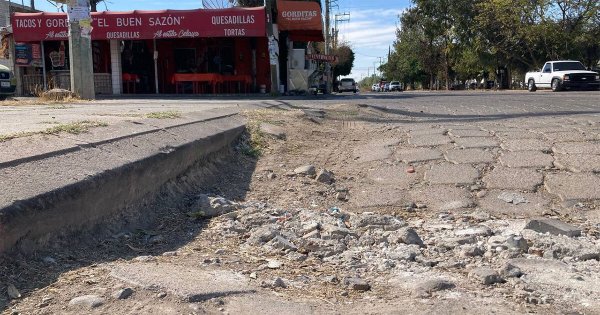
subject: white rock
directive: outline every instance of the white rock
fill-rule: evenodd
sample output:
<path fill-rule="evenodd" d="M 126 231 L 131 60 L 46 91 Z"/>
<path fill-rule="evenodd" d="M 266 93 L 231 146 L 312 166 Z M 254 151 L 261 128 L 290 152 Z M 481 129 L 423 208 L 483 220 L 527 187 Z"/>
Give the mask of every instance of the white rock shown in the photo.
<path fill-rule="evenodd" d="M 277 269 L 281 268 L 282 264 L 282 263 L 276 260 L 269 260 L 267 266 L 270 269 Z"/>
<path fill-rule="evenodd" d="M 87 295 L 78 297 L 72 299 L 69 303 L 70 306 L 85 306 L 89 308 L 95 308 L 100 306 L 104 304 L 104 299 L 98 296 L 94 295 Z"/>

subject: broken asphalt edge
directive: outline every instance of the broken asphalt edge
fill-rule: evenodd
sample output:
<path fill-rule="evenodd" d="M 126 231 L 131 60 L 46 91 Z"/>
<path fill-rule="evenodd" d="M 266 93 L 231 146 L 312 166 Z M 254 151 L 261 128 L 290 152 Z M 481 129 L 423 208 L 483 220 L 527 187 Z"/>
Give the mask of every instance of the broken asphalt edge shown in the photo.
<path fill-rule="evenodd" d="M 41 247 L 54 236 L 65 235 L 74 232 L 89 230 L 123 210 L 158 192 L 163 185 L 176 178 L 198 162 L 229 147 L 246 129 L 245 121 L 235 115 L 221 116 L 156 130 L 174 132 L 181 128 L 181 143 L 174 145 L 165 140 L 160 143 L 155 143 L 153 153 L 118 163 L 113 167 L 99 171 L 90 176 L 62 187 L 49 188 L 45 192 L 19 200 L 15 200 L 9 205 L 0 205 L 0 255 L 13 250 L 31 251 Z M 130 135 L 102 142 L 118 143 L 124 140 L 133 141 L 137 138 L 152 137 L 152 132 L 143 132 L 135 135 Z M 170 147 L 169 152 L 161 151 L 161 147 Z M 53 158 L 59 159 L 63 157 L 59 154 Z"/>

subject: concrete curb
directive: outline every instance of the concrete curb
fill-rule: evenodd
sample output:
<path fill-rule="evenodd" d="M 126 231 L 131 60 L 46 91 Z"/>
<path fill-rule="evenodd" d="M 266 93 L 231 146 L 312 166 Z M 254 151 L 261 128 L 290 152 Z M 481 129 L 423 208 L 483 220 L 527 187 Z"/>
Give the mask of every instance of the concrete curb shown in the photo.
<path fill-rule="evenodd" d="M 190 122 L 169 126 L 162 128 L 156 128 L 151 130 L 133 133 L 104 140 L 81 143 L 76 146 L 55 150 L 50 152 L 46 152 L 42 154 L 36 154 L 21 158 L 17 158 L 13 160 L 4 162 L 0 162 L 0 168 L 11 167 L 24 163 L 27 163 L 39 160 L 53 157 L 69 153 L 78 151 L 85 148 L 95 147 L 104 144 L 135 137 L 153 133 L 163 130 L 167 130 L 189 125 L 221 119 L 235 116 L 238 114 L 235 113 L 231 114 L 226 114 Z"/>
<path fill-rule="evenodd" d="M 205 120 L 170 127 L 161 134 L 147 132 L 128 136 L 80 148 L 74 152 L 48 157 L 43 160 L 29 163 L 30 169 L 22 165 L 6 171 L 7 181 L 11 181 L 15 184 L 7 192 L 9 196 L 0 201 L 0 254 L 14 248 L 30 250 L 57 234 L 62 235 L 91 228 L 106 219 L 156 193 L 164 184 L 182 174 L 198 161 L 231 145 L 245 130 L 245 122 L 231 114 Z M 41 171 L 38 184 L 34 189 L 26 189 L 28 184 L 19 182 L 18 179 L 32 177 L 31 171 Z M 77 161 L 77 157 L 86 154 L 98 159 L 99 165 L 87 166 Z M 59 180 L 55 183 L 42 172 L 62 167 Z M 88 171 L 94 173 L 90 175 L 80 175 Z M 69 163 L 78 167 L 69 167 Z M 139 146 L 143 147 L 136 151 Z"/>

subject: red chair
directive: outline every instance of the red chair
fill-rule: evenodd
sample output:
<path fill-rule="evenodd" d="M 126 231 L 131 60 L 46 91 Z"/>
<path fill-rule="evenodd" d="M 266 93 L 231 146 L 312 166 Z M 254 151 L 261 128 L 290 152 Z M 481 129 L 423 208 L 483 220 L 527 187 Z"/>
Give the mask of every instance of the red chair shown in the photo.
<path fill-rule="evenodd" d="M 124 89 L 124 93 L 131 93 L 131 90 L 133 90 L 133 94 L 136 94 L 136 87 L 137 75 L 134 74 L 124 73 L 123 72 L 122 77 Z"/>

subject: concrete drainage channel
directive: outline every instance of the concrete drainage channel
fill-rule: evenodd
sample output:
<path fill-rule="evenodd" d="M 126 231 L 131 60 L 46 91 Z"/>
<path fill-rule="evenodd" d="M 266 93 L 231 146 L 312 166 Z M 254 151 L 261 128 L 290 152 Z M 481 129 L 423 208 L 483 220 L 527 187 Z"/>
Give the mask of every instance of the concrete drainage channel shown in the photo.
<path fill-rule="evenodd" d="M 83 231 L 90 231 L 108 224 L 136 224 L 135 220 L 151 218 L 152 214 L 139 212 L 139 205 L 153 198 L 168 183 L 203 161 L 227 151 L 230 146 L 245 131 L 245 122 L 238 116 L 228 116 L 183 125 L 125 138 L 72 152 L 0 169 L 0 181 L 4 190 L 0 199 L 0 254 L 15 250 L 28 252 L 46 246 L 55 239 Z"/>

